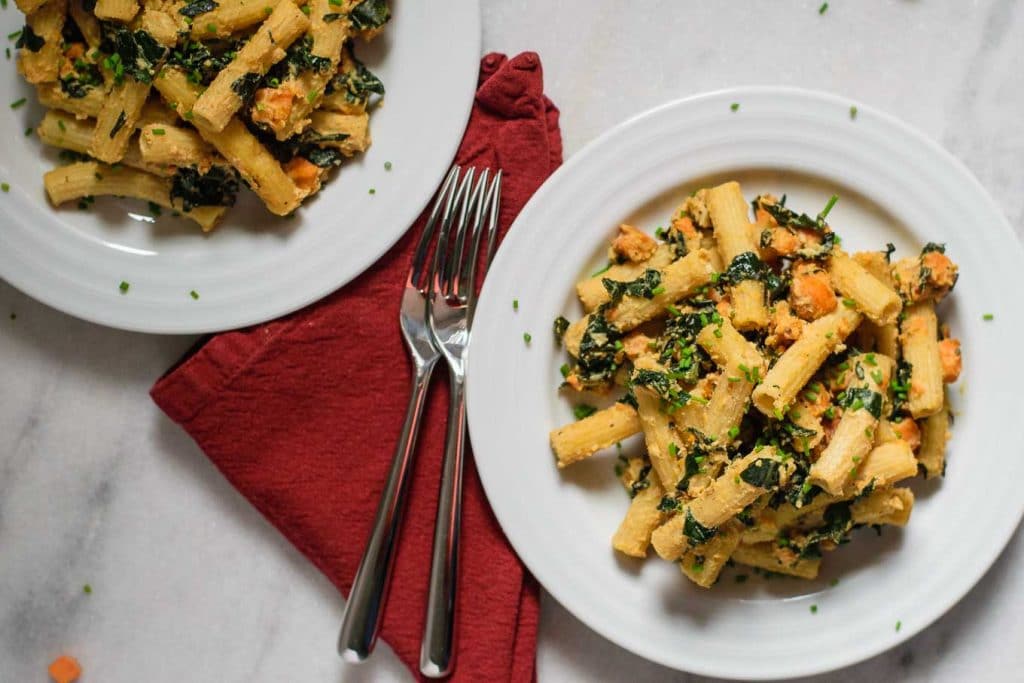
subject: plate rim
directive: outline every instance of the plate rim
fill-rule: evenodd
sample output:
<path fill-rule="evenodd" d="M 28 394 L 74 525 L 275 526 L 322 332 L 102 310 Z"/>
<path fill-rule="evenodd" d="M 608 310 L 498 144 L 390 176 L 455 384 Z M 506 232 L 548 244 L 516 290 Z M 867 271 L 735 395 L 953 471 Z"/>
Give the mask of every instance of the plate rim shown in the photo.
<path fill-rule="evenodd" d="M 856 107 L 858 115 L 869 116 L 895 132 L 912 139 L 925 150 L 940 157 L 959 178 L 967 181 L 999 220 L 988 228 L 1009 238 L 1018 255 L 1024 257 L 1024 246 L 995 200 L 963 162 L 937 142 L 917 128 L 893 115 L 857 100 L 833 92 L 785 85 L 751 85 L 717 89 L 671 100 L 626 118 L 589 141 L 550 176 L 525 205 L 510 229 L 514 229 L 519 222 L 527 220 L 563 177 L 588 160 L 593 151 L 629 129 L 668 110 L 695 105 L 710 100 L 742 101 L 743 96 L 772 96 L 810 100 L 835 106 Z M 515 543 L 506 523 L 492 503 L 495 517 L 516 553 L 546 591 L 565 609 L 582 623 L 606 639 L 638 656 L 670 668 L 699 674 L 733 679 L 770 680 L 826 673 L 856 664 L 905 642 L 932 624 L 962 600 L 984 576 L 1003 552 L 1024 517 L 1024 497 L 1013 515 L 1008 516 L 1006 523 L 988 535 L 995 539 L 982 561 L 975 563 L 971 572 L 960 575 L 962 579 L 937 607 L 923 606 L 920 613 L 921 618 L 899 630 L 891 640 L 877 648 L 862 652 L 848 650 L 835 654 L 830 661 L 815 666 L 795 667 L 790 671 L 752 677 L 749 673 L 695 664 L 682 669 L 679 662 L 641 650 L 606 630 L 603 623 L 596 624 L 562 598 L 563 591 L 546 583 L 527 556 Z M 470 353 L 467 371 L 467 415 L 470 438 L 486 429 L 482 421 L 481 393 L 473 390 L 474 361 Z M 491 494 L 500 483 L 489 479 L 485 468 L 480 468 L 478 459 L 474 457 L 482 486 L 489 502 L 495 497 Z M 495 299 L 495 306 L 502 306 L 497 300 L 501 293 L 488 286 L 489 279 L 484 285 L 477 308 Z M 495 258 L 500 259 L 503 255 L 500 248 Z"/>
<path fill-rule="evenodd" d="M 73 295 L 61 294 L 72 282 L 55 288 L 45 283 L 50 275 L 47 271 L 10 265 L 4 269 L 5 260 L 0 253 L 0 279 L 31 299 L 80 320 L 123 331 L 165 335 L 209 334 L 244 328 L 286 316 L 324 298 L 353 281 L 373 266 L 406 234 L 427 205 L 455 157 L 461 144 L 474 105 L 482 41 L 482 22 L 480 0 L 459 0 L 455 9 L 461 8 L 471 29 L 460 37 L 466 57 L 466 69 L 474 74 L 461 85 L 459 97 L 453 100 L 449 118 L 455 131 L 441 151 L 433 157 L 432 167 L 418 169 L 416 176 L 430 178 L 430 182 L 422 181 L 418 200 L 404 203 L 405 209 L 396 212 L 393 221 L 402 227 L 365 250 L 365 258 L 347 268 L 337 267 L 318 281 L 318 286 L 302 290 L 302 296 L 285 297 L 275 305 L 268 305 L 253 313 L 247 313 L 248 307 L 236 301 L 226 301 L 218 305 L 218 311 L 211 319 L 210 308 L 199 309 L 195 317 L 179 318 L 176 311 L 159 310 L 160 302 L 124 300 L 120 306 L 101 306 Z M 28 212 L 43 206 L 43 210 L 53 211 L 41 195 L 28 203 Z M 20 212 L 24 221 L 32 220 L 30 213 L 14 209 Z M 0 245 L 5 241 L 0 233 Z"/>

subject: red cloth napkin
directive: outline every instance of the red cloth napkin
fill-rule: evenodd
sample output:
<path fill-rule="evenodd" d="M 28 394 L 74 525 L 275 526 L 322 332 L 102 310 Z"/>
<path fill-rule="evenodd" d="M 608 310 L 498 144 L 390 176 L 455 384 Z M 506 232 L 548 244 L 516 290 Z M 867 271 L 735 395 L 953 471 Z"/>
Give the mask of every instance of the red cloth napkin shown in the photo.
<path fill-rule="evenodd" d="M 405 411 L 413 375 L 398 327 L 399 300 L 414 245 L 424 222 L 424 217 L 375 265 L 354 282 L 307 309 L 258 327 L 216 335 L 155 384 L 150 395 L 166 414 L 183 426 L 232 484 L 346 595 L 367 540 Z M 453 681 L 533 680 L 538 616 L 537 586 L 508 545 L 484 497 L 471 456 L 466 461 L 457 617 L 458 646 Z M 496 53 L 483 58 L 474 109 L 455 162 L 464 165 L 504 170 L 500 224 L 503 233 L 535 190 L 561 163 L 562 152 L 557 109 L 543 93 L 542 67 L 537 54 L 525 53 L 511 59 Z M 444 440 L 448 390 L 442 362 L 429 393 L 381 635 L 417 677 L 420 639 L 423 631 L 430 554 Z"/>

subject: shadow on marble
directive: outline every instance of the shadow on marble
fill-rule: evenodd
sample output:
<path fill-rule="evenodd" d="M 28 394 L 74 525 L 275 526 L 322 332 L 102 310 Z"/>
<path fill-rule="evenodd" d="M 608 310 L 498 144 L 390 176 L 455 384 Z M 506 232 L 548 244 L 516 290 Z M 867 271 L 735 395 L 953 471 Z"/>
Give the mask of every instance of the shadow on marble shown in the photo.
<path fill-rule="evenodd" d="M 1011 583 L 1019 579 L 1019 568 L 1014 566 L 1014 558 L 1024 550 L 1024 540 L 1019 528 L 1000 558 L 972 590 L 944 616 L 906 643 L 861 663 L 824 675 L 792 679 L 792 683 L 856 683 L 867 680 L 898 681 L 910 680 L 921 681 L 935 680 L 937 668 L 944 659 L 957 657 L 954 652 L 962 639 L 957 635 L 968 632 L 989 614 L 1000 597 L 1010 592 Z M 678 681 L 689 683 L 721 683 L 724 679 L 711 678 L 674 671 L 643 659 L 602 638 L 561 607 L 545 592 L 542 597 L 542 616 L 539 639 L 543 645 L 539 658 L 541 678 L 548 660 L 572 661 L 571 667 L 584 680 Z"/>

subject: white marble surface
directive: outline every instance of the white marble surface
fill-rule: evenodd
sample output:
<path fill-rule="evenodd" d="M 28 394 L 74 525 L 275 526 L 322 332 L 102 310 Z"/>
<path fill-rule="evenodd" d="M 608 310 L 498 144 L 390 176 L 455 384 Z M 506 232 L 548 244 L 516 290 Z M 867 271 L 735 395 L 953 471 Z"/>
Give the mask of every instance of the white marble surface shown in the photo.
<path fill-rule="evenodd" d="M 99 328 L 48 309 L 0 282 L 0 683 L 44 681 L 46 663 L 62 650 L 76 654 L 88 670 L 82 683 L 213 681 L 351 681 L 410 680 L 386 646 L 361 669 L 345 667 L 333 653 L 342 604 L 330 585 L 225 482 L 186 436 L 159 413 L 147 398 L 147 387 L 194 341 L 190 338 L 143 336 Z M 818 15 L 819 2 L 732 2 L 484 1 L 484 43 L 486 50 L 538 50 L 544 61 L 549 94 L 560 105 L 567 157 L 610 125 L 667 99 L 737 84 L 790 84 L 839 92 L 897 115 L 943 143 L 978 175 L 1016 227 L 1024 221 L 1024 69 L 1024 5 L 1014 2 L 832 1 L 826 15 Z M 817 681 L 1021 681 L 1024 627 L 1016 612 L 1024 600 L 1024 535 L 1019 530 L 1007 550 L 978 586 L 941 620 L 900 648 Z M 594 635 L 550 599 L 544 599 L 538 658 L 540 680 L 698 680 L 645 662 Z"/>

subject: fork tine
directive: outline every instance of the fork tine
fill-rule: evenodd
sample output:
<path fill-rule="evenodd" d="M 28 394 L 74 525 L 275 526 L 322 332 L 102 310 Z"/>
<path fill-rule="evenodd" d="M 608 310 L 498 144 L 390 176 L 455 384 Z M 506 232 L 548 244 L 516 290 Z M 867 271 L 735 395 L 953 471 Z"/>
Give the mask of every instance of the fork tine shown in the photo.
<path fill-rule="evenodd" d="M 469 184 L 468 191 L 460 208 L 455 234 L 451 260 L 446 271 L 447 281 L 447 295 L 458 295 L 459 275 L 461 271 L 464 258 L 464 251 L 466 236 L 470 226 L 470 222 L 475 214 L 475 206 L 478 199 L 480 183 L 487 174 L 486 169 L 481 176 L 481 181 Z M 475 174 L 475 169 L 470 169 Z"/>
<path fill-rule="evenodd" d="M 474 178 L 476 174 L 475 168 L 469 168 L 465 173 L 454 194 L 453 208 L 444 225 L 439 240 L 439 246 L 443 245 L 442 258 L 438 265 L 437 273 L 440 278 L 440 287 L 438 291 L 444 296 L 450 296 L 453 291 L 452 284 L 454 280 L 453 275 L 454 265 L 458 260 L 458 255 L 455 249 L 455 245 L 459 240 L 459 235 L 464 228 L 468 204 L 472 191 Z"/>
<path fill-rule="evenodd" d="M 473 239 L 464 266 L 462 277 L 463 290 L 469 298 L 475 294 L 476 275 L 481 257 L 481 245 L 483 236 L 487 229 L 489 208 L 495 185 L 496 179 L 482 178 L 480 198 L 475 211 L 473 227 Z"/>
<path fill-rule="evenodd" d="M 453 165 L 446 177 L 439 190 L 416 248 L 407 279 L 407 286 L 413 286 L 423 291 L 429 283 L 423 281 L 424 267 L 433 235 L 438 221 L 446 205 L 446 201 L 451 190 L 460 173 L 459 165 Z"/>
<path fill-rule="evenodd" d="M 454 272 L 455 280 L 453 284 L 453 291 L 464 302 L 467 295 L 467 284 L 473 265 L 478 256 L 479 234 L 490 185 L 490 169 L 485 169 L 481 174 L 468 204 L 467 218 L 461 241 L 458 246 L 459 262 Z"/>
<path fill-rule="evenodd" d="M 432 293 L 439 293 L 443 296 L 447 296 L 447 278 L 450 244 L 450 232 L 456 212 L 460 210 L 463 197 L 469 185 L 467 180 L 472 181 L 473 170 L 471 167 L 461 181 L 453 184 L 452 189 L 448 196 L 441 220 L 441 227 L 434 253 L 434 257 L 430 275 L 430 287 Z"/>
<path fill-rule="evenodd" d="M 497 243 L 500 213 L 500 206 L 502 171 L 499 170 L 495 178 L 490 199 L 489 214 L 488 238 L 485 268 L 489 266 L 493 258 Z"/>

